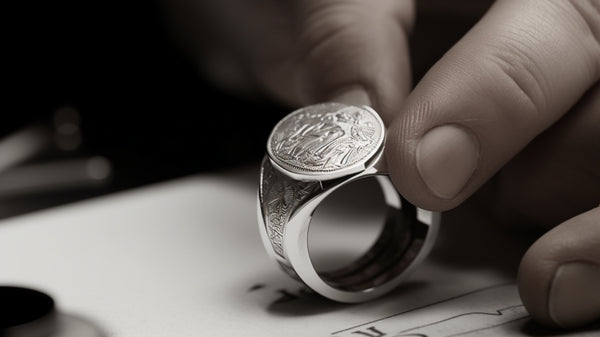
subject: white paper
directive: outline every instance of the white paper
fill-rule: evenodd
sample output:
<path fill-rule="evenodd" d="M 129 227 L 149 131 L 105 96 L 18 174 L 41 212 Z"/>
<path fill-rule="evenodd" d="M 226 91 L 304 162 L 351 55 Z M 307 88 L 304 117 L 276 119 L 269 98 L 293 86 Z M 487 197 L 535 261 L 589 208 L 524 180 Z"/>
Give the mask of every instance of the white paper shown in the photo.
<path fill-rule="evenodd" d="M 62 313 L 87 319 L 101 329 L 105 336 L 141 337 L 162 336 L 371 336 L 524 336 L 531 322 L 519 299 L 514 278 L 518 258 L 527 244 L 478 220 L 476 215 L 449 214 L 433 254 L 400 288 L 381 299 L 357 305 L 342 305 L 319 297 L 288 277 L 267 257 L 259 237 L 256 216 L 256 186 L 259 171 L 252 168 L 225 174 L 199 175 L 52 209 L 0 222 L 0 283 L 32 287 L 52 295 Z M 572 336 L 598 336 L 598 331 L 583 331 Z M 460 226 L 461 221 L 476 222 L 474 227 Z M 320 237 L 325 244 L 333 231 Z M 336 214 L 324 214 L 326 220 Z M 366 219 L 357 217 L 359 224 Z"/>

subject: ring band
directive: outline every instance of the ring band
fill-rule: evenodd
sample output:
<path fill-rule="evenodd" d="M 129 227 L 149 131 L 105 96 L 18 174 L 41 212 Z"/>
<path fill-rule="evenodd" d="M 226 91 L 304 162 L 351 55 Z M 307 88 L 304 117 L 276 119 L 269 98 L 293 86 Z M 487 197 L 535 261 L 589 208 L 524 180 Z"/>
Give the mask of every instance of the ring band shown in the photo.
<path fill-rule="evenodd" d="M 268 254 L 277 261 L 284 271 L 324 297 L 344 303 L 358 303 L 376 298 L 394 289 L 405 279 L 409 272 L 425 258 L 433 245 L 441 218 L 440 213 L 420 209 L 407 202 L 396 190 L 384 170 L 383 152 L 385 131 L 383 123 L 375 111 L 369 107 L 347 105 L 339 103 L 321 103 L 294 111 L 279 122 L 272 131 L 267 144 L 267 154 L 262 162 L 258 195 L 258 214 L 261 237 Z M 313 213 L 324 199 L 343 186 L 363 178 L 375 178 L 381 187 L 387 208 L 386 220 L 380 236 L 367 252 L 350 264 L 333 271 L 319 273 L 315 270 L 309 254 L 308 241 L 308 232 Z"/>

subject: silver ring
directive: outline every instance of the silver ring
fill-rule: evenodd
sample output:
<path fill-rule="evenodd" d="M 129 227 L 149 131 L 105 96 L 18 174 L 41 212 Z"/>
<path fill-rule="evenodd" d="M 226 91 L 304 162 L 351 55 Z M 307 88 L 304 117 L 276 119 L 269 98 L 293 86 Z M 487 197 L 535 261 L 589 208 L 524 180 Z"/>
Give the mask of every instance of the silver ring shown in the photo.
<path fill-rule="evenodd" d="M 274 128 L 268 139 L 266 155 L 262 162 L 257 204 L 260 231 L 263 243 L 269 255 L 276 260 L 285 272 L 324 297 L 344 303 L 358 303 L 376 298 L 394 289 L 405 279 L 409 272 L 427 256 L 433 245 L 441 218 L 440 213 L 420 209 L 407 202 L 395 189 L 385 171 L 385 164 L 383 155 L 385 132 L 384 124 L 376 112 L 368 106 L 354 106 L 337 103 L 323 103 L 302 108 L 293 112 L 280 121 Z M 387 206 L 386 220 L 380 236 L 367 252 L 351 264 L 331 272 L 320 273 L 315 270 L 308 250 L 308 232 L 313 213 L 322 201 L 339 188 L 354 181 L 370 177 L 377 179 L 382 190 Z"/>

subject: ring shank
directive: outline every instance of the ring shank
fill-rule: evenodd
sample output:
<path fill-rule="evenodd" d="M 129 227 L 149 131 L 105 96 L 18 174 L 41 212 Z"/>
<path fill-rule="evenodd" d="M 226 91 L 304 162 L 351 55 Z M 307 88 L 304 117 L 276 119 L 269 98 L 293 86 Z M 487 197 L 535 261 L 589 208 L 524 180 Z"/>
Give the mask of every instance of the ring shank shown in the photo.
<path fill-rule="evenodd" d="M 415 218 L 404 214 L 405 210 L 394 208 L 388 206 L 385 224 L 377 240 L 365 254 L 349 265 L 334 271 L 320 274 L 323 280 L 328 284 L 336 288 L 348 291 L 360 291 L 371 288 L 377 287 L 399 275 L 407 268 L 423 246 L 427 232 L 426 226 L 413 220 Z"/>
<path fill-rule="evenodd" d="M 292 179 L 275 169 L 269 159 L 265 158 L 262 166 L 259 196 L 261 235 L 266 248 L 287 273 L 299 280 L 321 295 L 340 302 L 353 303 L 366 301 L 380 296 L 395 288 L 407 275 L 412 268 L 423 260 L 430 250 L 436 235 L 440 217 L 439 213 L 431 212 L 416 208 L 401 197 L 392 184 L 388 176 L 380 173 L 373 169 L 364 171 L 349 178 L 339 180 L 325 186 L 318 182 L 305 182 Z M 320 273 L 316 271 L 312 263 L 308 247 L 308 232 L 313 213 L 323 200 L 340 187 L 356 180 L 373 177 L 377 179 L 384 195 L 387 206 L 387 212 L 384 226 L 379 237 L 369 250 L 351 264 L 336 270 Z"/>

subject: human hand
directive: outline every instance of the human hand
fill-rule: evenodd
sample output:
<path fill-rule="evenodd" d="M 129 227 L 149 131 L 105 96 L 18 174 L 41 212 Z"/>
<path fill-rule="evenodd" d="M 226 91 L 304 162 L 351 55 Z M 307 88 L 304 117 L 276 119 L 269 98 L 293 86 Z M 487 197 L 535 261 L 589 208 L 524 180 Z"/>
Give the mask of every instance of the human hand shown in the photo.
<path fill-rule="evenodd" d="M 431 69 L 410 94 L 411 82 L 408 42 L 414 19 L 413 1 L 301 0 L 283 2 L 268 0 L 240 1 L 236 0 L 176 2 L 190 18 L 179 18 L 191 26 L 188 45 L 200 46 L 203 66 L 209 77 L 232 90 L 264 92 L 292 106 L 332 100 L 374 106 L 389 126 L 386 151 L 391 177 L 401 193 L 417 206 L 434 210 L 446 210 L 456 207 L 485 185 L 484 192 L 474 196 L 501 221 L 556 227 L 538 240 L 524 257 L 520 269 L 519 284 L 524 304 L 537 321 L 549 326 L 576 327 L 600 318 L 600 208 L 600 85 L 600 18 L 598 1 L 498 1 L 473 29 L 462 39 Z M 192 27 L 199 23 L 207 25 L 200 30 Z M 206 17 L 198 18 L 197 13 L 205 13 Z M 203 8 L 186 8 L 192 4 Z"/>
<path fill-rule="evenodd" d="M 415 9 L 413 1 L 376 0 L 367 2 L 359 0 L 293 0 L 289 1 L 263 0 L 242 1 L 238 0 L 203 1 L 170 0 L 166 8 L 170 11 L 175 33 L 192 53 L 207 77 L 226 89 L 246 95 L 266 94 L 292 107 L 298 107 L 318 102 L 335 100 L 349 103 L 374 105 L 387 121 L 402 104 L 412 85 L 408 45 L 408 35 L 412 29 Z"/>
<path fill-rule="evenodd" d="M 546 325 L 570 328 L 587 324 L 600 318 L 600 207 L 600 116 L 600 1 L 498 1 L 472 30 L 440 59 L 410 94 L 389 128 L 386 149 L 391 177 L 401 193 L 418 206 L 436 210 L 445 210 L 456 207 L 487 183 L 483 193 L 476 195 L 501 221 L 555 227 L 537 241 L 524 256 L 519 271 L 519 289 L 525 306 L 537 321 Z"/>

